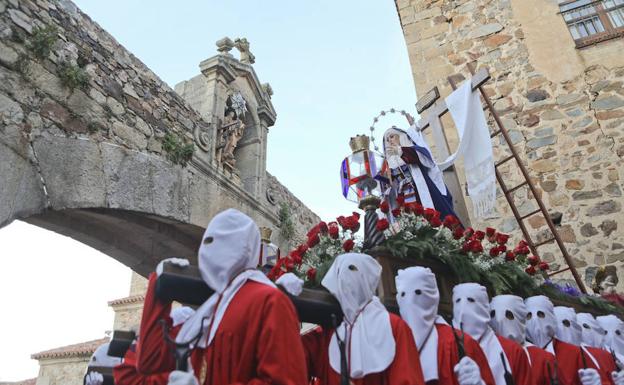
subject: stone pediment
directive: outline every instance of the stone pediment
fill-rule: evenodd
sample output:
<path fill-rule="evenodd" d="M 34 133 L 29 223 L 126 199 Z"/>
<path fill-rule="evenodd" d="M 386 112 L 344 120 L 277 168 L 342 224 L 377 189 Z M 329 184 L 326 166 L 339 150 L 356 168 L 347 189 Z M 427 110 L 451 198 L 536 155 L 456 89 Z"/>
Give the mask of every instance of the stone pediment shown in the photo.
<path fill-rule="evenodd" d="M 229 84 L 240 78 L 244 79 L 253 96 L 257 103 L 259 115 L 266 120 L 267 126 L 271 126 L 275 123 L 276 117 L 276 112 L 271 100 L 271 95 L 267 91 L 260 81 L 252 65 L 244 63 L 229 55 L 219 54 L 203 61 L 199 65 L 201 71 L 204 76 L 209 77 L 215 74 L 223 79 L 226 84 Z"/>

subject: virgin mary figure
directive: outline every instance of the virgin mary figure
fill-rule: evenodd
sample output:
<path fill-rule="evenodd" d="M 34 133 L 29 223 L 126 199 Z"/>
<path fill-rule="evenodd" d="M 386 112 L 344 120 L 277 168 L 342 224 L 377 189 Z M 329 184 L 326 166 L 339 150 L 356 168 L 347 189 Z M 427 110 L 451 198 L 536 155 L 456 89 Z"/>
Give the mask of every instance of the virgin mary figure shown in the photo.
<path fill-rule="evenodd" d="M 386 130 L 383 139 L 383 145 L 386 162 L 385 178 L 382 178 L 382 186 L 391 208 L 397 208 L 397 198 L 402 197 L 406 203 L 418 202 L 426 208 L 433 208 L 440 212 L 442 220 L 448 215 L 457 216 L 453 209 L 452 197 L 443 180 L 442 172 L 437 166 L 421 133 L 412 126 L 407 132 L 395 127 Z"/>

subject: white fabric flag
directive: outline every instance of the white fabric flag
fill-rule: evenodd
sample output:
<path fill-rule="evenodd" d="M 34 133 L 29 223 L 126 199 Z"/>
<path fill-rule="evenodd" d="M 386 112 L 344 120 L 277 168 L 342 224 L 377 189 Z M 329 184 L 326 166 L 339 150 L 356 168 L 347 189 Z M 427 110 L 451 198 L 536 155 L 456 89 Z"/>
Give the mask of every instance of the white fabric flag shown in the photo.
<path fill-rule="evenodd" d="M 457 151 L 438 165 L 442 171 L 454 163 L 458 156 L 463 155 L 468 193 L 472 200 L 475 216 L 480 219 L 492 216 L 496 201 L 496 184 L 492 145 L 487 124 L 478 93 L 472 91 L 471 81 L 467 81 L 445 99 L 449 111 L 458 130 L 459 144 Z"/>

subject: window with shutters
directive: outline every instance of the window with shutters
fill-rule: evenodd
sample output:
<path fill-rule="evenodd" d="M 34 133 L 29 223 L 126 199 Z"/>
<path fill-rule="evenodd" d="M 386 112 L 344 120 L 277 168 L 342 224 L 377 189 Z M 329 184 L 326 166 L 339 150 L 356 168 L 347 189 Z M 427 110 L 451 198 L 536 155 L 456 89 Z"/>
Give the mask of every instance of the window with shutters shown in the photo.
<path fill-rule="evenodd" d="M 594 44 L 600 42 L 624 36 L 624 0 L 559 0 L 560 11 L 577 46 L 579 48 Z"/>

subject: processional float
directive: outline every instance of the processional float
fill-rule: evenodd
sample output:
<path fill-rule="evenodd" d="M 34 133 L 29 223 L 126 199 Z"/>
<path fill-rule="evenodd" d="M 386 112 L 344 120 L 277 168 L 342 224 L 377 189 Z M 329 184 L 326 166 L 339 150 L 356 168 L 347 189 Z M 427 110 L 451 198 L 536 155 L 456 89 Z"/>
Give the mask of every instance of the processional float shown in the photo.
<path fill-rule="evenodd" d="M 363 249 L 383 266 L 383 271 L 377 294 L 388 310 L 398 314 L 398 306 L 395 299 L 396 291 L 394 278 L 398 270 L 417 265 L 428 267 L 436 274 L 440 295 L 439 313 L 446 316 L 452 315 L 451 297 L 453 287 L 463 280 L 452 268 L 435 258 L 401 258 L 390 248 L 384 246 L 382 232 L 376 229 L 377 211 L 380 204 L 379 186 L 375 177 L 383 163 L 380 155 L 369 148 L 369 135 L 359 135 L 351 140 L 350 145 L 353 153 L 344 160 L 341 166 L 342 190 L 344 197 L 356 199 L 360 209 L 365 210 Z M 468 70 L 473 75 L 469 80 L 473 92 L 479 92 L 484 106 L 483 110 L 488 111 L 496 126 L 489 137 L 494 138 L 501 135 L 508 148 L 508 155 L 494 163 L 496 178 L 531 252 L 538 256 L 538 248 L 554 241 L 558 247 L 567 267 L 546 275 L 551 276 L 570 270 L 581 292 L 586 293 L 585 287 L 541 198 L 511 140 L 508 132 L 483 87 L 490 78 L 488 70 L 484 67 L 475 73 L 474 68 L 469 65 Z M 165 262 L 162 273 L 156 281 L 156 296 L 165 301 L 174 301 L 195 307 L 201 305 L 213 292 L 202 279 L 198 267 L 190 266 L 184 268 Z M 292 301 L 302 322 L 331 327 L 341 322 L 342 312 L 336 299 L 327 291 L 320 287 L 304 287 L 303 292 L 296 297 L 284 292 Z M 439 89 L 435 87 L 416 102 L 416 109 L 419 114 L 428 111 L 427 117 L 416 122 L 410 114 L 392 109 L 381 114 L 398 113 L 404 116 L 410 126 L 415 124 L 421 132 L 430 128 L 438 157 L 445 159 L 451 153 L 441 118 L 450 111 L 444 100 L 440 100 Z M 467 212 L 462 197 L 460 185 L 454 165 L 444 170 L 444 179 L 455 200 L 458 215 L 465 225 L 469 223 Z M 552 236 L 538 242 L 532 239 L 523 221 L 534 215 L 542 215 Z M 603 306 L 598 308 L 590 304 L 559 297 L 551 298 L 554 304 L 573 307 L 578 311 L 600 315 L 615 311 L 613 307 Z M 524 186 L 528 187 L 539 209 L 521 215 L 514 201 L 513 193 Z M 513 159 L 523 178 L 521 183 L 512 187 L 507 186 L 498 168 Z M 109 352 L 113 356 L 123 356 L 132 336 L 127 333 L 115 331 Z M 461 75 L 448 77 L 451 87 L 456 90 L 458 79 L 465 79 Z M 492 287 L 487 287 L 491 296 L 498 294 Z M 378 116 L 371 127 L 371 138 L 374 144 L 373 130 Z"/>

